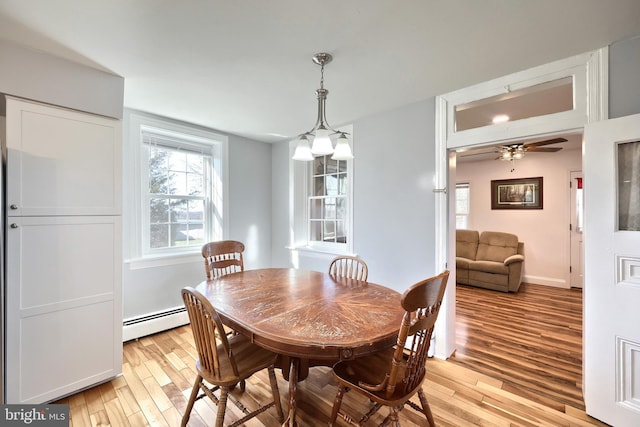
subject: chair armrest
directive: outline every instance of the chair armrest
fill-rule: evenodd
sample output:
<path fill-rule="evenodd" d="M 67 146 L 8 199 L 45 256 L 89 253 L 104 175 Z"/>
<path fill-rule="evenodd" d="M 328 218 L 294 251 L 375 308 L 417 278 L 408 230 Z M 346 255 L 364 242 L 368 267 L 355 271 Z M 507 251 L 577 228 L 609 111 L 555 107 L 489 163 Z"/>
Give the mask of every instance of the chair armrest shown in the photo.
<path fill-rule="evenodd" d="M 520 254 L 515 254 L 510 256 L 504 260 L 504 265 L 507 266 L 513 263 L 519 262 L 523 262 L 524 260 L 524 256 Z"/>

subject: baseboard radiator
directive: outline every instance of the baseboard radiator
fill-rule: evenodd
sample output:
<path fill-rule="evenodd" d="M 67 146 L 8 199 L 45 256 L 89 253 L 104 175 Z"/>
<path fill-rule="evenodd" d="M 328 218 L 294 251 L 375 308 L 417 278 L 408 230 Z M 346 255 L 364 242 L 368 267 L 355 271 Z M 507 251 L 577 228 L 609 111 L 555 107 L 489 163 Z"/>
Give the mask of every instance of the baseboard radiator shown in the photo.
<path fill-rule="evenodd" d="M 123 320 L 123 342 L 129 341 L 135 339 L 184 325 L 189 323 L 188 315 L 184 306 L 170 309 Z"/>

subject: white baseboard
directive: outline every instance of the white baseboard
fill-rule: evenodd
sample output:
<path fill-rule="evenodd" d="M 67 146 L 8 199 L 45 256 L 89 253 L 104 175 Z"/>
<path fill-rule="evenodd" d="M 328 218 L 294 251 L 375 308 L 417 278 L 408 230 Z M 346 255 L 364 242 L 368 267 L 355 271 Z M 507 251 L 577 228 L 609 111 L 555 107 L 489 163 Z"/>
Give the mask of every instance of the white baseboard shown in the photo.
<path fill-rule="evenodd" d="M 185 307 L 178 307 L 169 310 L 135 318 L 127 319 L 123 322 L 123 342 L 129 341 L 135 339 L 160 332 L 190 323 Z"/>
<path fill-rule="evenodd" d="M 569 287 L 566 280 L 554 278 L 536 276 L 524 275 L 522 281 L 523 282 L 547 286 L 568 289 Z"/>

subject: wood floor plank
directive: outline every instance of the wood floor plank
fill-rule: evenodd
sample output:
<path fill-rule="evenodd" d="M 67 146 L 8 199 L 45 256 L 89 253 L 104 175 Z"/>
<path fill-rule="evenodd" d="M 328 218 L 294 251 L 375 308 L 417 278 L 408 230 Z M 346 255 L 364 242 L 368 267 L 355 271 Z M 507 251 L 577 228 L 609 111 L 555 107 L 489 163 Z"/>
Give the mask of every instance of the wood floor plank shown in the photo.
<path fill-rule="evenodd" d="M 606 426 L 585 414 L 581 391 L 582 355 L 582 292 L 524 284 L 519 293 L 511 294 L 457 286 L 458 313 L 457 352 L 448 360 L 430 359 L 424 389 L 438 427 L 493 426 L 568 426 L 573 427 Z M 126 343 L 124 347 L 123 375 L 109 383 L 86 390 L 57 402 L 70 404 L 71 426 L 76 427 L 99 425 L 125 426 L 179 426 L 196 375 L 195 362 L 197 356 L 189 325 Z M 309 376 L 298 388 L 298 422 L 301 427 L 327 426 L 336 391 L 336 386 L 329 368 L 311 368 Z M 271 397 L 267 373 L 260 372 L 249 380 L 245 394 L 233 392 L 247 407 L 253 408 Z M 208 398 L 196 402 L 189 421 L 190 427 L 213 425 L 217 408 Z M 354 393 L 347 393 L 342 406 L 352 415 L 363 414 L 370 402 Z M 280 425 L 272 408 L 246 424 L 250 427 L 276 427 Z M 403 427 L 424 426 L 424 418 L 408 407 L 399 414 Z M 279 371 L 277 375 L 283 407 L 286 411 L 288 403 L 288 385 Z M 233 403 L 229 403 L 227 424 L 243 415 Z M 386 414 L 384 409 L 372 419 L 370 426 L 380 422 Z"/>

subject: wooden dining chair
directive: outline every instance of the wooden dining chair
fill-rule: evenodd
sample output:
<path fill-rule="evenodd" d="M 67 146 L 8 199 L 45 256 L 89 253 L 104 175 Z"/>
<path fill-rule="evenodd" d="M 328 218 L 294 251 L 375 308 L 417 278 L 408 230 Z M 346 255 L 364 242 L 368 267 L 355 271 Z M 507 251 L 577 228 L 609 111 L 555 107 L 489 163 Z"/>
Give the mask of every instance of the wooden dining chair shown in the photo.
<path fill-rule="evenodd" d="M 368 275 L 368 268 L 366 263 L 361 258 L 352 256 L 343 255 L 335 257 L 331 262 L 329 266 L 329 274 L 339 276 L 350 278 L 363 281 L 367 281 Z"/>
<path fill-rule="evenodd" d="M 440 274 L 415 284 L 404 293 L 401 299 L 401 304 L 405 311 L 399 332 L 396 347 L 357 359 L 338 362 L 333 366 L 333 374 L 338 383 L 338 391 L 333 405 L 330 426 L 335 425 L 338 415 L 352 425 L 361 426 L 383 406 L 389 406 L 390 412 L 381 425 L 400 426 L 398 414 L 406 404 L 425 415 L 429 426 L 435 426 L 434 419 L 422 387 L 425 378 L 427 357 L 432 334 L 442 301 L 450 272 L 446 270 Z M 344 394 L 350 389 L 367 397 L 373 404 L 369 411 L 357 422 L 340 410 Z M 421 405 L 408 400 L 417 393 Z"/>
<path fill-rule="evenodd" d="M 196 400 L 207 396 L 217 404 L 216 427 L 222 427 L 223 425 L 229 392 L 234 389 L 237 384 L 263 369 L 267 369 L 273 397 L 272 401 L 251 412 L 239 402 L 234 401 L 246 416 L 228 426 L 239 426 L 272 406 L 276 406 L 279 422 L 283 422 L 283 414 L 274 367 L 277 355 L 252 343 L 248 338 L 238 334 L 228 337 L 224 332 L 220 317 L 209 301 L 196 290 L 190 287 L 184 287 L 181 292 L 189 317 L 198 355 L 196 363 L 197 376 L 180 426 L 186 426 Z M 216 397 L 214 392 L 220 389 L 220 398 Z"/>
<path fill-rule="evenodd" d="M 234 240 L 224 240 L 220 241 L 209 242 L 203 245 L 201 252 L 204 259 L 206 276 L 208 281 L 212 279 L 236 272 L 244 271 L 243 253 L 245 249 L 244 243 Z"/>

